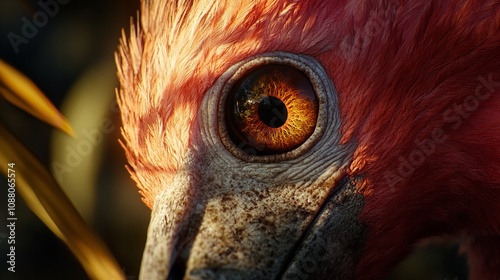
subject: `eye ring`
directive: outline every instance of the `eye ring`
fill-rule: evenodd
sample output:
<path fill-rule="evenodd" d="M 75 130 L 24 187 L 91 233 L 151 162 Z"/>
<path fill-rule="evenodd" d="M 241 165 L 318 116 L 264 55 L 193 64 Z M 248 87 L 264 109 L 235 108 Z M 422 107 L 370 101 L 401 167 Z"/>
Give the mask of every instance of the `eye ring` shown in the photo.
<path fill-rule="evenodd" d="M 220 98 L 218 102 L 218 121 L 217 119 L 219 137 L 227 150 L 240 159 L 251 162 L 273 162 L 292 159 L 299 157 L 311 149 L 319 140 L 323 134 L 326 126 L 327 116 L 327 90 L 335 91 L 332 84 L 327 75 L 326 72 L 316 60 L 308 56 L 282 52 L 272 52 L 248 59 L 236 65 L 227 72 L 232 70 L 232 74 L 225 82 L 222 86 Z M 261 153 L 253 147 L 244 146 L 236 144 L 228 129 L 226 120 L 227 112 L 226 103 L 231 93 L 233 87 L 239 80 L 250 72 L 268 65 L 281 65 L 294 68 L 303 73 L 309 80 L 316 95 L 317 103 L 317 112 L 316 123 L 312 132 L 304 142 L 290 150 L 274 154 Z"/>

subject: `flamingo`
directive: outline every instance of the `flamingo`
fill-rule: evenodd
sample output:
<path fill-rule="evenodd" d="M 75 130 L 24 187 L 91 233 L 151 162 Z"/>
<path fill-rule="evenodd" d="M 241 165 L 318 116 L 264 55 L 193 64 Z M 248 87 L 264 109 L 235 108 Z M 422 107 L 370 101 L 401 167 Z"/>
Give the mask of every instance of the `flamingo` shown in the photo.
<path fill-rule="evenodd" d="M 122 143 L 128 159 L 128 168 L 145 204 L 152 210 L 140 276 L 145 279 L 381 279 L 421 240 L 438 236 L 461 236 L 463 250 L 469 258 L 470 279 L 500 279 L 500 3 L 496 0 L 427 1 L 377 0 L 302 1 L 268 0 L 163 1 L 142 0 L 139 20 L 131 24 L 130 35 L 124 34 L 116 56 L 120 86 L 117 96 L 122 118 Z"/>

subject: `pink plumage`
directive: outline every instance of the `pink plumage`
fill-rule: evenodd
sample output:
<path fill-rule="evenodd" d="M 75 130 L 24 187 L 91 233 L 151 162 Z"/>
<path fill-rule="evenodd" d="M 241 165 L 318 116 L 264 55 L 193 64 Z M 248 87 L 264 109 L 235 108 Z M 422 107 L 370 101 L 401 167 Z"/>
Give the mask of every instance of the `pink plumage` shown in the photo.
<path fill-rule="evenodd" d="M 364 0 L 322 1 L 275 1 L 194 1 L 182 2 L 143 1 L 140 21 L 134 25 L 128 39 L 124 37 L 117 58 L 121 87 L 118 97 L 122 112 L 124 143 L 132 176 L 137 183 L 145 203 L 151 208 L 160 186 L 167 184 L 185 166 L 189 151 L 199 135 L 194 133 L 202 100 L 207 91 L 229 67 L 246 58 L 269 51 L 281 51 L 312 56 L 322 64 L 337 89 L 340 107 L 342 143 L 356 143 L 356 148 L 346 174 L 364 178 L 357 190 L 364 195 L 365 205 L 358 221 L 367 225 L 369 233 L 356 270 L 356 279 L 379 279 L 411 250 L 415 243 L 426 237 L 460 234 L 468 237 L 463 249 L 470 255 L 471 279 L 498 279 L 500 274 L 500 4 L 497 0 L 439 1 Z"/>

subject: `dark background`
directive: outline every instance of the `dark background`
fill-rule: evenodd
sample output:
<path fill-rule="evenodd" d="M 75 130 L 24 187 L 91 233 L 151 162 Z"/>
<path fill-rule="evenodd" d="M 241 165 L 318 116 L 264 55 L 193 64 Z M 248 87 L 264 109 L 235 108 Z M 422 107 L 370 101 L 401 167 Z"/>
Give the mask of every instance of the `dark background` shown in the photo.
<path fill-rule="evenodd" d="M 92 124 L 87 123 L 86 129 L 99 128 L 103 120 L 110 120 L 114 129 L 108 133 L 103 133 L 104 140 L 94 147 L 96 155 L 82 158 L 82 164 L 76 166 L 63 176 L 63 183 L 73 176 L 82 183 L 71 197 L 87 221 L 98 233 L 116 257 L 129 279 L 137 279 L 150 211 L 142 203 L 133 183 L 124 168 L 126 161 L 118 141 L 120 120 L 119 114 L 113 111 L 114 88 L 117 84 L 113 58 L 123 27 L 128 34 L 130 17 L 136 15 L 139 0 L 129 1 L 94 1 L 71 0 L 66 4 L 59 4 L 59 10 L 37 29 L 37 33 L 24 44 L 20 44 L 17 54 L 7 36 L 11 32 L 22 36 L 23 16 L 33 23 L 33 15 L 42 10 L 37 1 L 1 0 L 0 5 L 0 58 L 18 69 L 34 81 L 53 103 L 67 115 L 73 111 L 64 111 L 65 103 L 78 93 L 77 109 L 73 109 L 77 118 L 74 122 L 92 118 L 96 112 L 97 105 L 105 101 L 104 109 Z M 53 235 L 35 215 L 18 198 L 16 213 L 18 219 L 16 230 L 16 274 L 8 272 L 5 260 L 7 249 L 5 239 L 0 239 L 0 279 L 88 279 L 84 271 L 65 245 Z M 390 279 L 466 279 L 466 266 L 464 257 L 457 257 L 457 246 L 454 241 L 445 244 L 431 245 L 419 250 L 397 268 Z M 9 104 L 0 97 L 0 120 L 48 166 L 52 166 L 54 162 L 63 162 L 66 151 L 62 147 L 74 147 L 75 141 L 58 147 L 63 150 L 62 159 L 53 156 L 54 141 L 74 141 Z M 6 199 L 1 199 L 0 219 L 5 222 Z M 84 170 L 83 165 L 95 166 L 93 171 Z M 2 197 L 7 198 L 6 188 L 2 188 Z M 77 134 L 81 135 L 83 128 L 75 127 Z M 8 230 L 0 227 L 0 234 L 5 234 Z M 81 83 L 89 86 L 82 89 Z"/>
<path fill-rule="evenodd" d="M 103 141 L 94 148 L 100 153 L 100 159 L 91 162 L 98 171 L 90 175 L 78 165 L 69 172 L 63 174 L 63 184 L 73 176 L 84 176 L 83 180 L 96 183 L 80 191 L 94 193 L 94 203 L 88 206 L 93 209 L 83 215 L 108 246 L 131 280 L 138 274 L 150 211 L 142 203 L 135 187 L 124 167 L 126 162 L 122 148 L 118 144 L 120 120 L 118 113 L 112 111 L 112 101 L 114 97 L 114 88 L 117 84 L 114 65 L 114 55 L 123 27 L 128 32 L 131 17 L 136 15 L 139 1 L 93 1 L 71 0 L 66 4 L 58 4 L 59 9 L 53 17 L 49 15 L 45 25 L 37 27 L 38 31 L 26 44 L 19 44 L 17 54 L 7 36 L 11 32 L 23 37 L 23 16 L 33 23 L 33 15 L 43 10 L 37 1 L 1 0 L 0 5 L 0 58 L 12 65 L 32 79 L 56 106 L 61 109 L 83 76 L 97 76 L 88 78 L 89 88 L 78 90 L 82 100 L 80 118 L 90 117 L 96 114 L 91 98 L 96 98 L 96 93 L 110 104 L 108 108 L 93 126 L 99 129 L 99 119 L 109 119 L 115 129 L 104 137 Z M 5 260 L 7 252 L 6 242 L 0 238 L 0 279 L 88 279 L 83 269 L 67 248 L 24 204 L 18 195 L 16 214 L 18 220 L 16 224 L 16 274 L 8 272 Z M 0 97 L 0 120 L 49 167 L 54 161 L 51 146 L 56 137 L 65 140 L 66 136 L 9 104 Z M 7 190 L 2 187 L 0 219 L 5 222 Z M 107 81 L 96 80 L 101 76 L 92 73 L 98 71 L 108 71 Z M 92 84 L 99 86 L 100 90 L 92 91 Z M 80 138 L 82 129 L 74 127 Z M 70 198 L 77 202 L 79 198 L 78 194 Z M 0 228 L 0 234 L 8 232 L 6 228 Z M 82 162 L 89 161 L 91 157 L 82 157 Z"/>

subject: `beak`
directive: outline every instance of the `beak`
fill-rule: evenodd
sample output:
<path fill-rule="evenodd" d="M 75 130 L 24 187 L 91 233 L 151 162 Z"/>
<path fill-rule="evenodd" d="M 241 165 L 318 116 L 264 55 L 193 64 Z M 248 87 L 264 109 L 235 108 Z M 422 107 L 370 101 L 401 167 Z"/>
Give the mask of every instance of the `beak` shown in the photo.
<path fill-rule="evenodd" d="M 368 233 L 367 226 L 358 222 L 358 217 L 364 205 L 364 196 L 357 192 L 354 181 L 346 176 L 338 184 L 333 192 L 322 206 L 316 217 L 297 244 L 291 261 L 281 277 L 275 279 L 355 279 L 356 268 Z"/>
<path fill-rule="evenodd" d="M 170 188 L 162 190 L 156 197 L 154 204 L 141 268 L 140 279 L 329 279 L 354 279 L 356 267 L 367 232 L 365 226 L 356 220 L 363 206 L 363 196 L 357 192 L 354 182 L 346 176 L 334 183 L 329 192 L 325 194 L 321 204 L 312 211 L 292 202 L 286 203 L 289 198 L 283 190 L 287 187 L 275 188 L 277 201 L 273 198 L 270 202 L 258 195 L 252 197 L 252 192 L 236 192 L 231 195 L 214 192 L 210 195 L 196 195 L 185 176 L 177 176 Z M 173 266 L 176 261 L 180 263 L 183 271 L 174 271 Z"/>
<path fill-rule="evenodd" d="M 164 188 L 156 195 L 152 211 L 150 223 L 148 230 L 146 244 L 141 265 L 140 279 L 167 279 L 172 266 L 180 251 L 182 246 L 184 236 L 188 228 L 190 213 L 195 199 L 194 195 L 187 180 L 188 176 L 177 175 L 168 188 Z"/>

